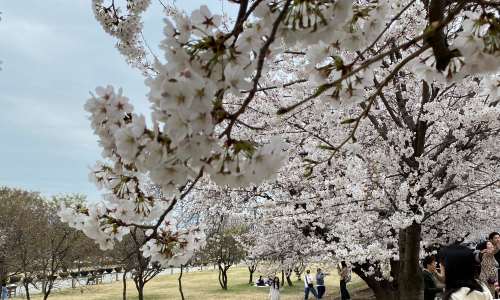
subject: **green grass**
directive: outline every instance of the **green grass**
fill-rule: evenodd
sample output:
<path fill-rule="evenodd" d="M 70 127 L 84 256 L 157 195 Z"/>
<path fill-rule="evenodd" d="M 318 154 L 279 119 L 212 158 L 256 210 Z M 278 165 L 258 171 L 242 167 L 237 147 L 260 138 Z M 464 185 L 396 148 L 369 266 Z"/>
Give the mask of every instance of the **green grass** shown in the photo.
<path fill-rule="evenodd" d="M 217 278 L 217 272 L 212 270 L 184 273 L 182 282 L 184 294 L 186 299 L 201 299 L 205 300 L 234 299 L 240 300 L 267 299 L 269 288 L 260 288 L 248 285 L 248 270 L 244 267 L 234 267 L 229 270 L 228 277 L 228 291 L 223 291 L 220 287 Z M 118 300 L 122 299 L 122 283 L 119 281 L 111 284 L 105 284 L 73 289 L 68 289 L 54 293 L 48 299 L 61 300 Z M 178 274 L 158 276 L 146 285 L 145 290 L 145 299 L 150 300 L 180 299 L 177 282 L 177 278 Z M 294 277 L 294 287 L 285 286 L 281 292 L 281 299 L 288 300 L 297 299 L 303 299 L 303 291 L 304 285 L 302 281 L 297 281 Z M 326 287 L 326 299 L 334 299 L 333 297 L 339 295 L 338 280 L 337 272 L 332 272 L 332 275 L 327 276 L 325 281 Z M 137 299 L 137 293 L 132 281 L 127 280 L 127 299 L 132 300 Z M 358 277 L 353 277 L 353 281 L 348 286 L 349 290 L 354 290 L 366 287 Z M 42 299 L 39 295 L 32 298 L 38 300 Z M 254 278 L 259 276 L 254 274 Z"/>

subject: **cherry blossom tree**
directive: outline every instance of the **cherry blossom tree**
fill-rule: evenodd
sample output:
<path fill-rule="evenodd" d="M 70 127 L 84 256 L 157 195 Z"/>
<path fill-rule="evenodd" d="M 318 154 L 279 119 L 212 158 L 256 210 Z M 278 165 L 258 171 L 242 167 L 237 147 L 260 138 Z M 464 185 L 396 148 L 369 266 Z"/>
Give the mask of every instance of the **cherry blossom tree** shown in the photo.
<path fill-rule="evenodd" d="M 418 269 L 421 238 L 429 239 L 442 235 L 452 238 L 458 228 L 448 227 L 469 212 L 484 218 L 476 208 L 491 204 L 491 188 L 498 183 L 495 141 L 498 133 L 498 81 L 499 53 L 498 2 L 482 0 L 458 1 L 433 0 L 415 1 L 246 0 L 234 1 L 240 9 L 232 22 L 203 6 L 189 14 L 170 6 L 165 9 L 164 39 L 160 44 L 164 57 L 149 57 L 141 37 L 141 15 L 150 5 L 150 0 L 128 1 L 122 7 L 114 1 L 94 0 L 92 6 L 97 19 L 106 32 L 118 40 L 117 47 L 130 63 L 142 70 L 148 87 L 152 121 L 147 124 L 144 116 L 136 114 L 121 89 L 99 87 L 85 106 L 103 151 L 105 162 L 97 164 L 91 176 L 98 186 L 108 191 L 104 202 L 94 207 L 62 210 L 61 217 L 97 241 L 102 248 L 110 248 L 133 228 L 146 229 L 144 255 L 167 265 L 182 264 L 203 244 L 203 233 L 197 226 L 176 228 L 172 212 L 177 203 L 184 201 L 200 181 L 209 180 L 224 188 L 242 188 L 249 185 L 257 186 L 274 177 L 282 166 L 277 185 L 267 195 L 286 203 L 293 187 L 298 201 L 283 211 L 310 237 L 339 257 L 356 256 L 356 261 L 377 261 L 381 267 L 397 261 L 397 299 L 418 299 L 419 284 L 410 284 Z M 144 189 L 143 177 L 161 187 L 163 197 L 154 197 Z M 287 63 L 274 71 L 269 66 L 280 61 Z M 306 174 L 296 171 L 305 164 Z"/>
<path fill-rule="evenodd" d="M 370 285 L 380 299 L 407 299 L 404 291 L 409 289 L 418 290 L 419 257 L 434 244 L 445 244 L 466 238 L 498 220 L 498 174 L 500 166 L 498 157 L 499 121 L 498 97 L 483 86 L 495 77 L 481 81 L 472 76 L 468 82 L 454 83 L 427 83 L 409 69 L 403 69 L 392 84 L 393 88 L 379 95 L 367 117 L 368 121 L 359 124 L 355 133 L 344 128 L 356 123 L 351 117 L 365 110 L 363 104 L 330 109 L 328 104 L 320 103 L 283 120 L 279 133 L 285 137 L 290 145 L 290 161 L 280 173 L 275 184 L 260 185 L 258 193 L 263 221 L 268 223 L 254 233 L 261 236 L 258 251 L 266 247 L 275 250 L 282 244 L 289 249 L 296 247 L 306 256 L 310 256 L 322 261 L 334 259 L 351 261 L 355 266 L 354 270 Z M 343 148 L 335 147 L 347 139 L 355 139 L 356 143 L 346 143 Z M 267 97 L 279 102 L 280 94 L 268 93 Z M 290 91 L 292 98 L 305 89 L 294 89 Z M 289 229 L 290 234 L 282 234 Z"/>

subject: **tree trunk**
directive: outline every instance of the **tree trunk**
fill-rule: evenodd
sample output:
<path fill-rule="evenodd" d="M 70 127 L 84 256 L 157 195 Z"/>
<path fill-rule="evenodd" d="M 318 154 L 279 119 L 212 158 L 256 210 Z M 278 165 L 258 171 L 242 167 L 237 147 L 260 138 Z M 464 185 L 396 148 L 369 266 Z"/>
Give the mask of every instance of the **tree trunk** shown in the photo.
<path fill-rule="evenodd" d="M 181 296 L 181 300 L 185 300 L 182 288 L 182 283 L 181 279 L 182 280 L 183 271 L 183 267 L 181 264 L 180 269 L 180 273 L 178 278 L 178 282 L 179 290 Z"/>
<path fill-rule="evenodd" d="M 43 300 L 47 300 L 50 294 L 50 291 L 45 292 L 44 290 L 43 296 Z"/>
<path fill-rule="evenodd" d="M 294 270 L 290 269 L 286 272 L 286 280 L 289 287 L 292 287 L 293 285 L 291 278 L 293 271 Z"/>
<path fill-rule="evenodd" d="M 365 274 L 359 266 L 355 266 L 352 270 L 355 274 L 359 276 L 368 286 L 373 292 L 377 300 L 398 300 L 398 293 L 395 281 L 394 283 L 387 280 L 382 280 L 380 281 L 371 276 L 366 276 Z"/>
<path fill-rule="evenodd" d="M 142 285 L 138 285 L 140 286 L 137 286 L 138 295 L 138 299 L 140 300 L 144 300 L 144 297 L 143 292 L 144 286 Z"/>
<path fill-rule="evenodd" d="M 28 300 L 32 299 L 30 297 L 29 287 L 29 283 L 23 283 L 24 289 L 25 289 L 26 299 Z"/>
<path fill-rule="evenodd" d="M 284 285 L 285 277 L 285 272 L 282 268 L 281 277 L 281 287 L 285 286 Z"/>
<path fill-rule="evenodd" d="M 227 273 L 227 269 L 224 269 L 223 274 L 223 278 L 222 276 L 224 286 L 223 289 L 226 290 L 227 290 L 228 282 Z"/>
<path fill-rule="evenodd" d="M 219 264 L 218 266 L 219 270 L 218 278 L 220 285 L 223 290 L 227 290 L 227 270 L 228 270 L 230 266 L 223 266 Z"/>
<path fill-rule="evenodd" d="M 421 226 L 415 223 L 399 232 L 399 261 L 391 261 L 391 274 L 394 280 L 390 282 L 385 279 L 381 281 L 375 279 L 375 275 L 369 277 L 364 274 L 362 266 L 354 266 L 352 271 L 365 281 L 367 285 L 371 288 L 377 300 L 419 300 L 423 299 L 423 283 L 422 276 L 419 264 L 419 257 L 421 233 Z"/>
<path fill-rule="evenodd" d="M 399 254 L 400 258 L 399 265 L 398 283 L 399 299 L 403 300 L 418 300 L 423 299 L 423 283 L 421 271 L 419 264 L 419 258 L 421 234 L 421 225 L 414 222 L 411 226 L 400 231 L 399 236 Z"/>
<path fill-rule="evenodd" d="M 49 282 L 44 282 L 43 288 L 42 290 L 43 296 L 43 300 L 47 300 L 51 292 L 53 286 L 53 282 L 50 278 L 48 281 Z M 49 275 L 52 276 L 54 275 Z"/>
<path fill-rule="evenodd" d="M 248 267 L 249 273 L 249 285 L 252 285 L 253 283 L 253 275 L 255 270 L 251 267 Z"/>
<path fill-rule="evenodd" d="M 123 296 L 123 300 L 127 300 L 127 292 L 126 277 L 127 271 L 124 270 L 122 277 L 123 285 L 123 290 L 122 294 Z"/>

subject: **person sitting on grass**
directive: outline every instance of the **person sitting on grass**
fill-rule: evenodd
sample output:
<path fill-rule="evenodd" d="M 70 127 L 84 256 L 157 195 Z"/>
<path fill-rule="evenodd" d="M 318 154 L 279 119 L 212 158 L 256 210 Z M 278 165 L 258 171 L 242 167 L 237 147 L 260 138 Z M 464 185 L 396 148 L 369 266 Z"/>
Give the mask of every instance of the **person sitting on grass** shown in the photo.
<path fill-rule="evenodd" d="M 259 276 L 259 278 L 256 283 L 256 286 L 265 286 L 265 283 L 262 277 L 263 276 Z"/>

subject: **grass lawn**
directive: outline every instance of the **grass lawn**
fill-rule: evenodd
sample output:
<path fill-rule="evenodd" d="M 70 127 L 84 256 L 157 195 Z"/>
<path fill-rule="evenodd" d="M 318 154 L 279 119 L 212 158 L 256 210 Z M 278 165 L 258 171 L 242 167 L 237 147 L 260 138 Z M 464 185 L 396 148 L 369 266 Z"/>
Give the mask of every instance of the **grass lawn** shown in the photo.
<path fill-rule="evenodd" d="M 217 279 L 218 273 L 212 270 L 208 271 L 194 272 L 184 273 L 182 282 L 184 294 L 186 299 L 201 299 L 205 300 L 234 299 L 240 300 L 261 299 L 267 299 L 269 288 L 259 288 L 248 285 L 248 270 L 244 267 L 235 267 L 230 269 L 228 276 L 228 291 L 223 291 L 220 287 Z M 120 281 L 110 284 L 105 284 L 73 289 L 69 289 L 54 293 L 48 299 L 61 300 L 122 300 L 122 283 Z M 158 276 L 146 285 L 145 290 L 145 299 L 150 300 L 180 299 L 177 282 L 177 278 L 178 274 Z M 303 289 L 304 285 L 302 281 L 294 281 L 294 287 L 285 286 L 281 291 L 282 299 L 286 300 L 299 299 L 303 299 Z M 325 281 L 326 287 L 326 299 L 334 299 L 333 296 L 339 296 L 338 277 L 334 271 L 331 275 L 327 276 Z M 348 285 L 349 290 L 354 290 L 366 287 L 364 283 L 358 278 L 353 275 L 353 281 Z M 137 299 L 136 291 L 132 281 L 127 281 L 127 295 L 129 300 Z M 39 295 L 32 298 L 38 300 L 42 299 Z M 254 278 L 258 278 L 258 274 L 254 274 Z M 311 295 L 309 299 L 314 299 Z"/>

